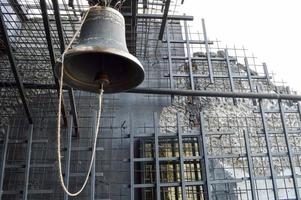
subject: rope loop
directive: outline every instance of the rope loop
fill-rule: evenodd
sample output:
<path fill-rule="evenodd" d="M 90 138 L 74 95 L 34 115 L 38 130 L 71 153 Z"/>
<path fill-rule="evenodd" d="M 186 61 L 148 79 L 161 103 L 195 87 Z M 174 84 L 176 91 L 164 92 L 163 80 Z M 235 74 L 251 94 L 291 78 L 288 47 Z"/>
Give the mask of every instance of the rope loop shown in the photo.
<path fill-rule="evenodd" d="M 70 192 L 66 186 L 64 182 L 62 171 L 61 154 L 61 140 L 60 142 L 61 136 L 61 109 L 62 105 L 63 87 L 63 81 L 64 61 L 65 53 L 70 49 L 75 39 L 80 32 L 81 29 L 92 7 L 98 7 L 98 3 L 97 5 L 90 7 L 88 11 L 85 14 L 79 28 L 74 35 L 69 44 L 65 50 L 62 55 L 62 61 L 60 76 L 59 98 L 58 106 L 57 123 L 57 156 L 58 162 L 59 180 L 62 187 L 65 192 L 70 196 L 78 196 L 84 189 L 87 184 L 95 158 L 97 141 L 98 136 L 99 132 L 100 120 L 102 105 L 103 91 L 104 93 L 103 86 L 101 83 L 98 99 L 99 109 L 98 108 L 97 122 L 94 137 L 93 147 L 90 164 L 89 165 L 88 171 L 86 175 L 85 180 L 82 186 L 77 192 L 73 193 Z"/>

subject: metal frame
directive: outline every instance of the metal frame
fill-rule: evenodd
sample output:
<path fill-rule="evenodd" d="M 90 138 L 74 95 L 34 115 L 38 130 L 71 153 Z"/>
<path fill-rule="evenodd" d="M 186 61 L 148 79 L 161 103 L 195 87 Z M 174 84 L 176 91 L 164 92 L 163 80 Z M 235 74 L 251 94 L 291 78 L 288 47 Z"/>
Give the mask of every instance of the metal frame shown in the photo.
<path fill-rule="evenodd" d="M 63 54 L 65 50 L 65 43 L 62 26 L 60 13 L 59 9 L 58 2 L 57 0 L 52 0 L 55 17 L 56 24 L 57 28 L 58 35 L 60 46 L 61 53 Z M 78 137 L 79 135 L 78 124 L 78 118 L 76 106 L 74 94 L 74 92 L 72 88 L 68 88 L 68 91 L 71 108 L 71 112 L 73 116 L 75 132 L 76 133 Z M 47 12 L 47 9 L 44 11 Z M 72 4 L 73 6 L 73 1 Z M 69 2 L 71 2 L 70 0 Z"/>
<path fill-rule="evenodd" d="M 173 67 L 171 51 L 171 45 L 170 36 L 169 29 L 169 25 L 167 22 L 166 28 L 167 36 L 166 34 L 167 41 L 168 57 L 169 74 L 170 82 L 170 88 L 173 89 L 174 89 L 174 82 L 173 71 Z"/>
<path fill-rule="evenodd" d="M 26 15 L 23 11 L 21 6 L 17 0 L 8 0 L 8 1 L 14 10 L 16 14 L 17 14 L 21 21 L 27 21 L 28 19 Z"/>
<path fill-rule="evenodd" d="M 9 142 L 10 128 L 8 125 L 6 132 L 6 134 L 3 147 L 1 163 L 0 186 L 0 200 L 2 199 L 3 192 L 3 188 L 5 172 L 6 165 L 7 151 Z"/>
<path fill-rule="evenodd" d="M 181 156 L 180 157 L 180 167 L 181 181 L 181 185 L 182 191 L 181 189 L 182 195 L 182 199 L 184 199 L 185 200 L 187 196 L 186 193 L 186 185 L 184 169 L 184 161 L 183 157 L 184 153 L 183 148 L 182 131 L 182 127 L 180 126 L 179 115 L 178 113 L 177 116 L 177 127 L 178 141 L 179 155 L 183 155 Z"/>
<path fill-rule="evenodd" d="M 271 79 L 270 78 L 268 69 L 266 63 L 263 63 L 263 67 L 264 73 L 266 77 L 268 84 L 271 84 Z"/>
<path fill-rule="evenodd" d="M 254 199 L 258 199 L 258 198 L 255 193 L 256 189 L 254 181 L 254 180 L 253 163 L 251 154 L 250 143 L 249 135 L 249 131 L 248 128 L 246 132 L 246 130 L 243 130 L 245 143 L 246 149 L 247 161 L 248 165 L 248 169 L 250 178 L 250 182 L 252 197 Z"/>
<path fill-rule="evenodd" d="M 55 75 L 55 67 L 56 63 L 55 58 L 53 45 L 52 41 L 51 36 L 49 25 L 49 20 L 48 15 L 46 2 L 44 0 L 40 0 L 40 4 L 42 13 L 43 20 L 45 31 L 46 38 L 49 52 L 52 70 L 53 75 L 55 84 L 56 86 L 57 93 L 59 93 L 59 86 L 60 84 L 58 79 Z M 61 110 L 65 126 L 68 126 L 67 113 L 65 107 L 64 101 L 62 98 L 62 108 Z"/>
<path fill-rule="evenodd" d="M 205 195 L 206 195 L 208 200 L 210 200 L 212 199 L 211 186 L 210 174 L 209 167 L 210 164 L 209 163 L 208 154 L 206 144 L 206 139 L 204 125 L 204 120 L 203 113 L 200 113 L 200 134 L 199 141 L 201 141 L 201 144 L 199 144 L 200 152 L 202 152 L 203 159 L 205 170 L 205 183 L 206 191 Z"/>
<path fill-rule="evenodd" d="M 228 71 L 229 81 L 232 93 L 233 92 L 235 92 L 235 85 L 234 85 L 232 72 L 229 56 L 228 49 L 225 49 L 225 53 L 227 66 Z M 234 97 L 233 100 L 234 105 L 238 104 L 237 103 L 236 99 Z"/>
<path fill-rule="evenodd" d="M 253 92 L 254 92 L 254 88 L 252 82 L 251 73 L 248 61 L 248 59 L 246 56 L 244 59 L 247 75 L 248 81 L 250 87 L 250 91 Z"/>
<path fill-rule="evenodd" d="M 276 178 L 277 178 L 273 163 L 273 156 L 271 152 L 271 146 L 269 137 L 269 133 L 267 129 L 265 114 L 265 112 L 263 109 L 262 101 L 260 98 L 259 102 L 259 106 L 262 123 L 265 140 L 267 149 L 268 158 L 269 162 L 269 166 L 271 174 L 272 181 L 273 187 L 273 189 L 275 200 L 277 200 L 279 199 Z"/>
<path fill-rule="evenodd" d="M 183 96 L 193 96 L 214 97 L 235 98 L 240 98 L 261 99 L 275 99 L 288 100 L 299 101 L 301 100 L 301 96 L 299 95 L 277 94 L 279 93 L 255 93 L 233 92 L 227 92 L 203 91 L 197 90 L 193 91 L 189 90 L 173 89 L 157 89 L 141 88 L 138 88 L 127 91 L 127 93 L 148 94 L 172 95 Z"/>
<path fill-rule="evenodd" d="M 31 156 L 32 148 L 32 144 L 33 130 L 34 128 L 32 123 L 31 125 L 30 123 L 28 132 L 27 147 L 26 163 L 25 170 L 25 182 L 23 192 L 23 200 L 27 200 L 28 198 L 28 185 L 30 172 Z"/>
<path fill-rule="evenodd" d="M 16 83 L 23 106 L 28 119 L 28 121 L 31 125 L 33 122 L 32 116 L 30 111 L 28 102 L 26 98 L 25 93 L 23 82 L 17 68 L 17 64 L 13 54 L 12 47 L 11 47 L 8 35 L 7 28 L 6 29 L 4 18 L 2 12 L 0 8 L 0 29 L 2 29 L 3 40 L 6 47 L 7 56 L 8 56 L 10 64 L 11 69 L 13 73 Z"/>
<path fill-rule="evenodd" d="M 65 171 L 64 176 L 65 174 L 65 185 L 67 188 L 67 189 L 69 188 L 70 170 L 71 157 L 72 147 L 72 139 L 73 121 L 73 117 L 71 114 L 69 118 L 69 123 L 67 137 L 66 157 Z M 64 200 L 68 200 L 69 198 L 69 197 L 65 192 L 64 194 Z"/>
<path fill-rule="evenodd" d="M 136 120 L 131 116 L 129 131 L 125 120 L 120 127 L 118 123 L 119 116 L 110 115 L 111 111 L 118 114 L 113 101 L 115 97 L 105 96 L 105 114 L 102 118 L 104 126 L 102 127 L 103 133 L 98 139 L 119 141 L 111 145 L 112 149 L 97 147 L 98 157 L 111 151 L 123 151 L 119 158 L 106 160 L 110 168 L 100 173 L 94 163 L 91 175 L 91 181 L 85 194 L 88 199 L 101 198 L 98 194 L 106 194 L 95 187 L 103 182 L 97 180 L 110 174 L 125 174 L 127 182 L 111 182 L 110 189 L 114 190 L 117 184 L 122 185 L 111 199 L 137 199 L 137 193 L 148 190 L 160 200 L 162 192 L 173 190 L 175 198 L 189 199 L 189 195 L 200 194 L 196 199 L 214 199 L 218 195 L 216 187 L 220 185 L 241 199 L 260 199 L 258 182 L 271 181 L 273 186 L 263 187 L 269 198 L 273 190 L 276 199 L 280 198 L 281 188 L 276 182 L 283 180 L 292 180 L 294 184 L 289 185 L 285 184 L 285 190 L 295 191 L 297 199 L 300 199 L 299 188 L 297 181 L 301 176 L 297 174 L 294 168 L 299 166 L 301 151 L 293 149 L 297 146 L 289 142 L 300 133 L 297 125 L 288 124 L 293 114 L 298 124 L 301 118 L 301 108 L 300 104 L 301 96 L 292 94 L 286 87 L 281 91 L 272 89 L 261 91 L 255 90 L 259 82 L 268 87 L 274 87 L 265 63 L 260 64 L 263 69 L 258 73 L 253 69 L 260 65 L 249 62 L 254 57 L 236 55 L 236 50 L 244 53 L 245 49 L 219 47 L 219 41 L 208 41 L 204 20 L 202 20 L 203 32 L 197 39 L 193 37 L 194 33 L 190 32 L 188 21 L 192 20 L 192 16 L 169 15 L 168 12 L 176 6 L 173 1 L 165 1 L 165 9 L 161 10 L 163 2 L 139 1 L 135 0 L 128 3 L 122 10 L 125 14 L 129 49 L 134 49 L 132 54 L 143 52 L 140 58 L 144 58 L 145 68 L 148 75 L 145 82 L 149 88 L 136 88 L 126 92 L 134 94 L 148 94 L 131 96 L 126 94 L 117 95 L 122 101 L 124 96 L 157 102 L 159 106 L 166 106 L 170 101 L 177 104 L 175 96 L 186 96 L 193 102 L 201 97 L 218 98 L 228 102 L 228 98 L 233 98 L 233 103 L 237 105 L 243 101 L 249 103 L 250 99 L 255 101 L 252 117 L 246 115 L 246 120 L 252 120 L 256 122 L 252 129 L 250 124 L 238 124 L 238 132 L 214 130 L 212 120 L 226 124 L 236 120 L 238 116 L 211 116 L 205 112 L 197 113 L 199 118 L 193 130 L 186 130 L 179 116 L 173 126 L 174 132 L 161 132 L 165 128 L 160 126 L 158 113 L 145 117 L 145 126 L 140 128 L 142 119 Z M 39 170 L 48 175 L 56 168 L 53 158 L 47 154 L 43 163 L 36 162 L 37 151 L 50 153 L 53 148 L 47 149 L 54 141 L 46 139 L 49 135 L 43 134 L 54 127 L 48 119 L 56 115 L 53 106 L 56 99 L 54 91 L 59 87 L 51 81 L 44 84 L 34 83 L 23 83 L 20 79 L 23 95 L 25 89 L 31 92 L 37 89 L 44 92 L 39 97 L 49 98 L 50 103 L 46 104 L 44 98 L 39 105 L 31 104 L 32 112 L 39 123 L 34 125 L 35 139 L 29 134 L 28 138 L 23 130 L 26 126 L 21 116 L 20 122 L 13 124 L 11 134 L 4 137 L 2 141 L 1 189 L 8 188 L 0 194 L 22 196 L 25 200 L 30 195 L 49 195 L 49 199 L 63 198 L 68 199 L 67 195 L 57 194 L 58 188 L 46 180 L 40 185 L 48 186 L 30 190 L 33 178 L 31 172 L 38 176 Z M 29 62 L 33 63 L 40 62 L 55 65 L 55 52 L 64 52 L 65 44 L 73 34 L 81 12 L 87 8 L 74 1 L 71 9 L 66 3 L 58 4 L 58 0 L 53 0 L 53 14 L 49 10 L 51 6 L 41 1 L 42 14 L 32 13 L 44 22 L 38 21 L 39 27 L 29 27 L 28 31 L 41 31 L 46 33 L 47 44 L 43 35 L 36 35 L 42 50 L 40 57 L 15 59 L 21 63 Z M 62 87 L 69 92 L 71 111 L 64 148 L 65 153 L 65 182 L 70 187 L 79 184 L 75 179 L 86 175 L 72 165 L 74 161 L 83 160 L 85 156 L 70 157 L 71 153 L 80 152 L 88 155 L 91 150 L 89 142 L 93 135 L 87 134 L 75 139 L 77 143 L 71 148 L 73 127 L 78 128 L 74 95 L 76 95 L 82 124 L 80 124 L 83 131 L 95 133 L 96 112 L 92 112 L 96 104 L 95 95 L 70 92 L 69 87 Z M 241 142 L 238 147 L 231 143 L 219 148 L 237 148 L 237 152 L 228 152 L 214 153 L 213 149 L 219 146 L 211 143 L 212 138 L 230 140 L 238 136 Z M 9 170 L 19 170 L 25 178 L 21 190 L 6 186 L 3 180 L 9 179 Z M 244 175 L 216 179 L 214 170 L 223 170 L 224 176 L 227 171 L 236 170 L 233 160 L 238 161 L 243 160 Z M 288 160 L 282 166 L 292 169 L 292 175 L 282 175 L 272 166 L 277 164 L 275 160 L 283 157 Z M 4 78 L 0 83 L 1 90 L 19 89 L 19 82 Z M 146 163 L 151 165 L 150 181 L 138 183 L 136 181 L 144 178 L 146 170 L 140 178 L 137 174 Z M 262 170 L 271 171 L 271 174 L 257 174 L 255 158 L 264 160 L 267 167 Z M 264 109 L 262 102 L 267 100 L 278 100 L 279 110 Z M 142 148 L 141 141 L 151 144 L 151 157 L 146 157 L 140 152 Z M 13 155 L 9 154 L 11 145 L 19 144 L 15 151 L 21 154 L 20 160 L 14 160 Z M 260 146 L 261 152 L 253 152 L 254 140 L 260 140 L 267 145 Z M 22 35 L 18 35 L 21 45 L 20 50 L 29 49 Z M 184 89 L 180 89 L 177 79 L 188 79 Z M 151 57 L 156 45 L 162 54 L 157 57 Z M 239 189 L 235 186 L 230 189 L 231 184 L 246 184 L 246 188 Z M 287 151 L 274 151 L 274 144 L 287 149 Z M 111 166 L 113 162 L 123 163 L 120 170 Z M 272 140 L 276 137 L 281 137 L 285 144 L 280 144 Z M 215 90 L 218 84 L 224 84 L 225 91 Z M 167 170 L 172 177 L 167 181 L 167 176 L 160 169 Z M 158 68 L 152 68 L 153 60 L 161 64 Z M 44 51 L 49 51 L 50 58 L 42 58 Z M 161 150 L 169 150 L 169 156 L 163 156 Z M 41 9 L 38 4 L 30 5 L 31 9 Z M 278 124 L 269 124 L 275 115 Z M 188 148 L 195 153 L 186 155 Z M 164 38 L 159 46 L 158 36 Z M 199 80 L 205 81 L 207 85 L 200 85 Z M 36 26 L 35 21 L 29 18 L 29 22 Z M 51 26 L 57 27 L 57 31 L 52 32 Z M 18 114 L 10 116 L 14 119 L 20 117 Z M 203 176 L 197 176 L 200 168 Z M 153 111 L 146 110 L 145 116 Z M 69 184 L 69 177 L 75 178 Z M 21 54 L 15 50 L 14 56 Z M 150 53 L 150 57 L 145 56 L 145 52 Z M 195 178 L 188 179 L 192 173 Z M 190 55 L 199 51 L 199 55 Z M 19 146 L 25 147 L 26 151 L 22 150 Z M 165 165 L 173 169 L 168 171 Z M 162 104 L 161 99 L 168 99 Z M 218 56 L 213 54 L 219 50 Z M 224 68 L 216 67 L 216 63 Z M 214 163 L 222 163 L 220 167 Z M 120 130 L 125 133 L 118 135 Z M 58 40 L 53 38 L 58 34 Z M 158 88 L 153 87 L 153 81 Z M 204 86 L 202 90 L 195 89 Z M 230 162 L 224 164 L 224 159 Z M 199 73 L 202 69 L 206 73 Z M 158 106 L 154 110 L 159 111 Z M 182 38 L 185 33 L 186 39 Z M 55 22 L 50 20 L 56 18 Z M 131 187 L 127 188 L 129 182 Z"/>
<path fill-rule="evenodd" d="M 259 99 L 276 99 L 285 100 L 300 101 L 301 99 L 301 95 L 288 94 L 272 93 L 260 93 L 230 92 L 226 92 L 204 91 L 198 90 L 190 91 L 192 90 L 172 89 L 161 89 L 145 88 L 139 87 L 134 89 L 132 89 L 124 92 L 127 92 L 125 93 L 146 94 L 171 95 L 184 96 L 193 96 L 216 97 L 234 98 Z M 24 84 L 24 87 L 30 89 L 55 89 L 55 85 L 41 84 Z M 0 87 L 14 87 L 15 83 L 0 83 Z M 66 89 L 68 88 L 63 88 Z"/>
<path fill-rule="evenodd" d="M 158 117 L 157 113 L 154 113 L 154 134 L 155 138 L 154 147 L 155 148 L 154 153 L 155 159 L 156 177 L 156 199 L 159 200 L 161 199 L 161 190 L 160 173 L 160 169 L 159 156 L 160 158 L 159 151 L 159 140 L 158 136 L 159 132 L 158 125 Z"/>
<path fill-rule="evenodd" d="M 212 61 L 211 56 L 209 46 L 207 35 L 206 27 L 205 25 L 205 21 L 203 18 L 202 21 L 203 32 L 205 44 L 207 59 L 208 65 L 208 69 L 210 81 L 210 83 L 213 83 L 214 82 L 213 73 L 211 59 Z"/>
<path fill-rule="evenodd" d="M 188 22 L 184 21 L 184 30 L 186 42 L 186 48 L 188 60 L 189 74 L 190 82 L 191 86 L 191 90 L 195 90 L 194 81 L 193 73 L 192 68 L 192 63 L 190 50 L 189 35 L 188 30 L 187 23 Z"/>
<path fill-rule="evenodd" d="M 166 0 L 165 3 L 165 4 L 164 10 L 163 17 L 159 33 L 159 35 L 158 39 L 161 40 L 163 39 L 163 37 L 167 21 L 168 14 L 170 6 L 171 0 Z"/>
<path fill-rule="evenodd" d="M 169 161 L 178 161 L 180 164 L 180 168 L 181 180 L 173 182 L 163 183 L 156 179 L 156 183 L 140 184 L 136 184 L 132 182 L 133 191 L 139 188 L 154 188 L 160 185 L 160 187 L 182 187 L 182 195 L 186 195 L 183 189 L 187 186 L 200 185 L 206 187 L 206 191 L 202 194 L 207 195 L 205 199 L 212 199 L 211 185 L 232 183 L 244 181 L 250 181 L 252 199 L 256 199 L 259 198 L 256 193 L 258 186 L 255 185 L 255 181 L 270 179 L 273 184 L 273 190 L 275 199 L 279 199 L 276 180 L 282 178 L 286 179 L 291 178 L 294 180 L 294 191 L 298 190 L 297 178 L 301 177 L 296 174 L 293 168 L 292 175 L 287 175 L 277 176 L 274 169 L 273 158 L 275 158 L 288 155 L 290 160 L 290 166 L 294 166 L 292 159 L 294 155 L 301 155 L 301 153 L 292 152 L 290 145 L 288 143 L 288 135 L 296 132 L 288 132 L 285 123 L 285 113 L 293 113 L 298 114 L 299 110 L 284 110 L 280 100 L 278 101 L 280 106 L 278 111 L 264 111 L 261 99 L 258 104 L 260 109 L 259 114 L 262 122 L 264 139 L 266 143 L 267 153 L 251 153 L 251 150 L 249 132 L 248 128 L 243 130 L 244 147 L 246 151 L 246 154 L 228 155 L 223 155 L 219 156 L 213 155 L 208 155 L 207 149 L 209 148 L 206 144 L 206 139 L 215 135 L 219 136 L 229 134 L 224 132 L 216 133 L 209 133 L 205 131 L 204 113 L 200 113 L 200 134 L 194 133 L 188 133 L 182 134 L 179 120 L 177 120 L 177 132 L 173 134 L 159 133 L 155 132 L 155 134 L 144 134 L 136 133 L 135 135 L 131 135 L 131 147 L 132 151 L 135 149 L 134 138 L 140 139 L 145 138 L 154 138 L 155 144 L 154 149 L 155 153 L 154 157 L 140 158 L 131 157 L 132 164 L 131 165 L 131 175 L 136 171 L 134 162 L 152 162 L 156 163 L 157 169 L 160 162 Z M 214 172 L 209 171 L 210 164 L 210 160 L 219 159 L 223 159 L 232 158 L 246 158 L 247 162 L 249 177 L 225 180 L 211 180 L 210 174 Z M 187 182 L 184 177 L 185 177 L 183 166 L 185 161 L 190 161 L 194 160 L 197 162 L 203 161 L 204 176 L 202 181 Z M 164 141 L 167 138 L 177 138 L 179 143 L 179 157 L 158 157 L 159 151 L 158 145 L 160 140 Z M 185 157 L 183 150 L 183 144 L 182 146 L 183 137 L 195 137 L 199 135 L 198 145 L 202 154 L 199 156 Z M 253 157 L 268 157 L 271 176 L 262 176 L 254 175 L 253 166 L 254 168 Z M 271 151 L 270 135 L 274 134 L 282 134 L 285 136 L 286 144 L 288 148 L 288 152 L 283 152 L 277 153 Z M 268 130 L 266 122 L 266 113 L 278 113 L 280 114 L 283 127 L 283 132 L 273 132 Z M 157 123 L 154 123 L 154 131 L 159 128 Z M 156 169 L 156 178 L 160 172 Z M 296 198 L 299 199 L 299 195 L 296 191 Z M 155 117 L 154 122 L 158 121 Z M 156 195 L 160 195 L 157 192 Z"/>
<path fill-rule="evenodd" d="M 164 19 L 164 16 L 160 14 L 137 14 L 136 17 L 138 19 Z M 167 18 L 169 20 L 184 20 L 191 21 L 195 18 L 193 16 L 189 16 L 173 15 L 168 15 Z M 133 16 L 132 13 L 124 13 L 123 16 L 126 17 L 131 17 Z"/>
<path fill-rule="evenodd" d="M 286 148 L 287 146 L 289 160 L 290 166 L 292 172 L 292 176 L 294 185 L 294 189 L 296 197 L 296 199 L 300 200 L 300 194 L 298 185 L 298 180 L 296 174 L 295 166 L 293 158 L 293 154 L 290 143 L 288 130 L 287 129 L 285 115 L 282 101 L 280 100 L 278 100 L 278 102 L 280 114 L 282 124 L 283 132 L 285 138 Z"/>
<path fill-rule="evenodd" d="M 135 130 L 133 126 L 132 116 L 130 116 L 130 175 L 131 173 L 130 180 L 130 196 L 131 200 L 135 200 L 135 187 L 134 189 L 135 182 L 134 161 L 135 153 L 134 155 L 134 151 L 135 139 L 134 141 Z"/>
<path fill-rule="evenodd" d="M 91 196 L 91 200 L 94 200 L 95 198 L 95 187 L 96 171 L 95 167 L 96 159 L 95 161 L 97 150 L 95 153 L 95 159 L 94 157 L 91 173 L 91 187 L 90 191 Z M 92 130 L 91 134 L 93 139 L 97 133 L 95 132 L 99 130 L 96 130 L 97 118 L 98 118 L 97 114 L 97 111 L 95 111 L 97 110 L 93 111 L 93 121 Z"/>

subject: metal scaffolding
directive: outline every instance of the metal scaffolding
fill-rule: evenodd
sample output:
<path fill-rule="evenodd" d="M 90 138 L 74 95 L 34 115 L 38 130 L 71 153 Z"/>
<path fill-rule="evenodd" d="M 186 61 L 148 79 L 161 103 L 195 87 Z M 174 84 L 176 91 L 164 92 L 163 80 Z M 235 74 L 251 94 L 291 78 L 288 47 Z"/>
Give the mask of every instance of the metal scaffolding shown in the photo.
<path fill-rule="evenodd" d="M 125 16 L 127 45 L 130 52 L 142 62 L 147 75 L 141 86 L 123 93 L 105 95 L 103 112 L 97 146 L 97 152 L 90 178 L 90 182 L 78 199 L 132 199 L 182 200 L 263 199 L 300 199 L 301 171 L 301 97 L 284 84 L 276 83 L 268 70 L 266 63 L 260 62 L 244 48 L 226 46 L 217 40 L 211 40 L 207 32 L 204 19 L 199 26 L 200 32 L 190 25 L 193 17 L 179 12 L 179 7 L 185 2 L 178 0 L 136 0 L 124 2 L 120 12 Z M 97 1 L 75 0 L 20 0 L 0 0 L 0 148 L 1 154 L 0 199 L 70 199 L 59 186 L 57 175 L 56 140 L 55 136 L 58 82 L 54 70 L 54 66 L 77 29 L 84 11 Z M 63 117 L 65 126 L 62 132 L 62 155 L 65 183 L 73 192 L 81 185 L 85 174 L 92 149 L 92 140 L 96 122 L 97 99 L 95 94 L 79 91 L 64 85 Z"/>

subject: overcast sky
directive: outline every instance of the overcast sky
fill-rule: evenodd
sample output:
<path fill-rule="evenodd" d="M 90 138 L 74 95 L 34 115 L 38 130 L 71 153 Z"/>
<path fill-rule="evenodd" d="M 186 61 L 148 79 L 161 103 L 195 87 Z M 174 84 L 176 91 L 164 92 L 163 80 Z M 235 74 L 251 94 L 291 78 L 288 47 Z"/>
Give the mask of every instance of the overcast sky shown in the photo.
<path fill-rule="evenodd" d="M 213 40 L 217 39 L 230 46 L 243 46 L 248 49 L 249 53 L 253 53 L 259 60 L 259 62 L 266 62 L 270 72 L 276 73 L 276 80 L 285 82 L 300 94 L 301 94 L 301 12 L 301 0 L 289 0 L 285 1 L 281 0 L 184 0 L 184 12 L 188 15 L 193 15 L 195 18 L 194 27 L 201 31 L 201 19 L 204 18 L 206 22 L 207 32 L 209 39 Z"/>

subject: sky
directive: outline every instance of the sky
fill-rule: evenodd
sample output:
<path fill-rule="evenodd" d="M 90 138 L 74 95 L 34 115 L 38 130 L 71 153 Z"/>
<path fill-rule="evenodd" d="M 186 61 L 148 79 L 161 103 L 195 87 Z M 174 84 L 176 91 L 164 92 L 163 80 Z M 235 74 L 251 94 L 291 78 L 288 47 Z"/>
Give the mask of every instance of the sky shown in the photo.
<path fill-rule="evenodd" d="M 294 90 L 301 94 L 301 11 L 301 0 L 289 0 L 285 1 L 281 0 L 185 0 L 182 11 L 189 15 L 194 15 L 193 27 L 201 32 L 201 19 L 204 18 L 206 23 L 207 34 L 210 40 L 215 40 L 217 39 L 223 43 L 233 47 L 233 45 L 240 47 L 245 46 L 249 53 L 253 53 L 258 59 L 259 63 L 266 62 L 269 71 L 276 74 L 275 79 L 278 83 L 283 81 Z"/>

